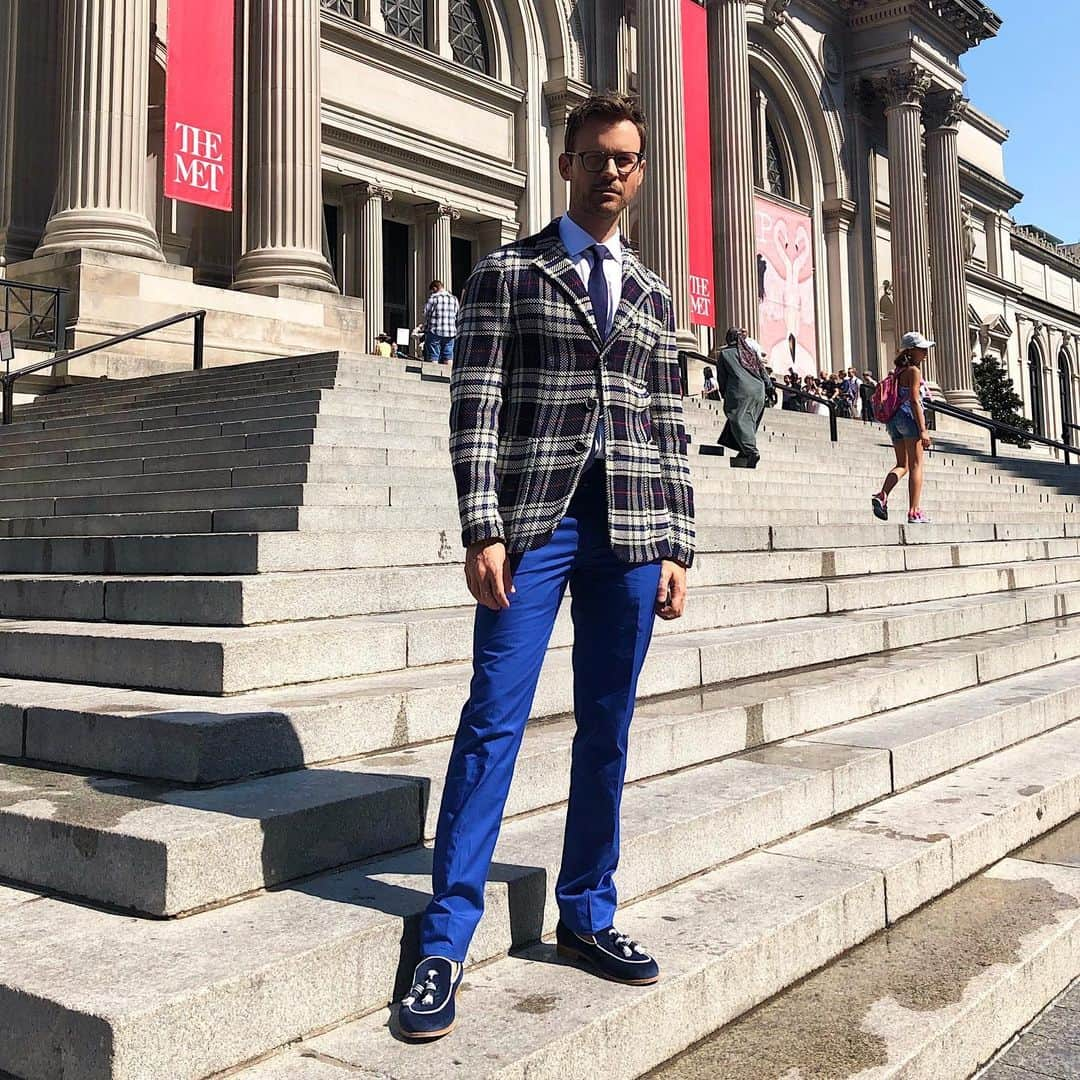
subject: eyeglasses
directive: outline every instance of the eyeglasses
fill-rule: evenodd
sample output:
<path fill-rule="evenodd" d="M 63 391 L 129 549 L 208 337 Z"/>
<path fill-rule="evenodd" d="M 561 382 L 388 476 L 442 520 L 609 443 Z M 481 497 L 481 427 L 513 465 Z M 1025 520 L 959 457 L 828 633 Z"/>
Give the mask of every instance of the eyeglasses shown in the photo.
<path fill-rule="evenodd" d="M 596 174 L 602 173 L 606 169 L 608 161 L 613 161 L 619 174 L 623 176 L 627 176 L 636 170 L 644 159 L 644 153 L 628 152 L 608 153 L 601 151 L 588 151 L 586 152 L 568 152 L 566 156 L 579 158 L 585 171 Z"/>

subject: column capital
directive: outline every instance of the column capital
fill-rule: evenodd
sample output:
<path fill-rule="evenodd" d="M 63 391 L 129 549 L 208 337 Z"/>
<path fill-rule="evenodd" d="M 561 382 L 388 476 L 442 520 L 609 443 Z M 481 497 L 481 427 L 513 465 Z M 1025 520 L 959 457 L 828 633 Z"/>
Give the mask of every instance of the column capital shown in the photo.
<path fill-rule="evenodd" d="M 924 121 L 928 133 L 939 131 L 947 132 L 956 130 L 968 108 L 969 102 L 960 90 L 947 90 L 929 94 L 925 99 L 924 112 Z"/>
<path fill-rule="evenodd" d="M 442 201 L 438 201 L 425 204 L 422 204 L 419 209 L 425 218 L 434 219 L 448 218 L 451 222 L 459 220 L 461 216 L 461 211 L 449 204 Z"/>
<path fill-rule="evenodd" d="M 371 199 L 379 199 L 390 203 L 395 195 L 391 189 L 374 182 L 362 181 L 346 185 L 342 189 L 343 197 L 348 201 L 365 201 Z"/>
<path fill-rule="evenodd" d="M 887 110 L 893 108 L 906 105 L 921 106 L 932 85 L 932 78 L 928 70 L 916 64 L 905 64 L 890 69 L 888 72 L 874 80 L 874 85 L 883 99 Z"/>
<path fill-rule="evenodd" d="M 856 221 L 858 206 L 853 201 L 841 198 L 823 201 L 822 205 L 824 229 L 828 232 L 835 231 L 842 228 L 849 228 Z"/>

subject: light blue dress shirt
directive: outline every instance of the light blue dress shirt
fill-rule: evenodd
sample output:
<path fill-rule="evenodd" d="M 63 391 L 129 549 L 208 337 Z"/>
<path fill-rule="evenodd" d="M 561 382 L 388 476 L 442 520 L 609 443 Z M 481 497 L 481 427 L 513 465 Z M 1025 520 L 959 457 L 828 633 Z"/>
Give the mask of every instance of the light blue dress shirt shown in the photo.
<path fill-rule="evenodd" d="M 559 227 L 560 238 L 587 292 L 593 267 L 593 254 L 589 249 L 598 243 L 589 233 L 578 225 L 567 213 L 560 218 Z M 608 287 L 609 306 L 608 323 L 613 326 L 615 314 L 621 301 L 622 281 L 622 244 L 620 234 L 618 230 L 602 245 L 610 254 L 603 261 L 603 269 Z M 605 435 L 602 415 L 597 427 L 590 459 L 603 459 L 605 455 Z"/>

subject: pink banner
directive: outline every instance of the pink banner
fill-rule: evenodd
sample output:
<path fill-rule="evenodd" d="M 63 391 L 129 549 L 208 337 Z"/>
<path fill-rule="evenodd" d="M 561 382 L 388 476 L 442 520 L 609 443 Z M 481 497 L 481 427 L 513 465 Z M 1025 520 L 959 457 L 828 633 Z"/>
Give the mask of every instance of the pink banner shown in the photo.
<path fill-rule="evenodd" d="M 173 0 L 168 9 L 168 44 L 166 89 L 164 191 L 166 197 L 223 210 L 232 210 L 234 55 L 234 5 L 232 0 Z"/>
<path fill-rule="evenodd" d="M 794 367 L 801 375 L 818 374 L 812 224 L 809 214 L 756 193 L 755 198 L 755 230 L 757 257 L 757 279 L 759 306 L 759 340 L 767 352 L 769 365 L 778 379 Z"/>
<path fill-rule="evenodd" d="M 682 29 L 689 238 L 689 257 L 691 320 L 694 325 L 715 326 L 710 130 L 706 11 L 696 0 L 682 0 Z"/>

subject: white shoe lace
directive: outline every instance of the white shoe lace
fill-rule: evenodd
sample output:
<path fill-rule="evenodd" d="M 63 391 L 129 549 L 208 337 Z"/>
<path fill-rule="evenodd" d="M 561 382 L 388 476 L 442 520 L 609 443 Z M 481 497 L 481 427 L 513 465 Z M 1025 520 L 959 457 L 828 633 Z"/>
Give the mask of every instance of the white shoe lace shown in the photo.
<path fill-rule="evenodd" d="M 434 1003 L 433 993 L 438 989 L 434 980 L 438 973 L 436 969 L 429 969 L 426 973 L 426 980 L 415 984 L 411 989 L 408 996 L 403 999 L 402 1004 L 407 1007 L 412 1007 L 419 1000 L 421 1005 L 429 1006 Z"/>

